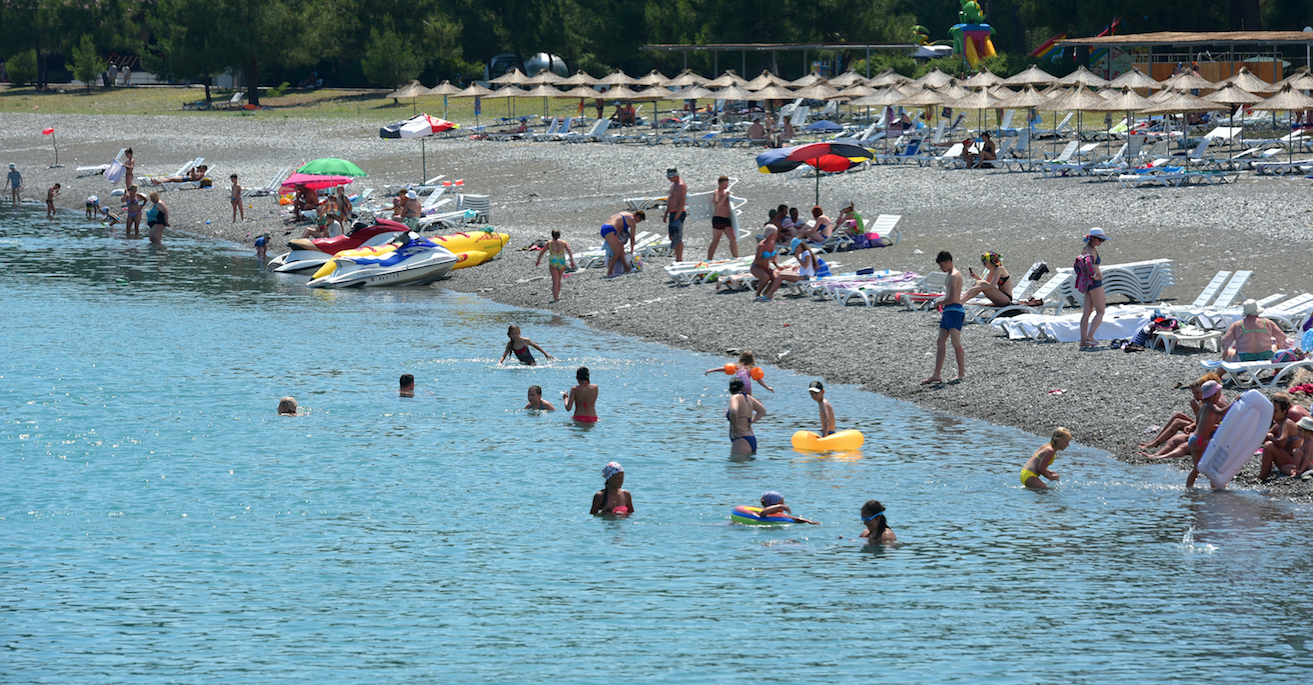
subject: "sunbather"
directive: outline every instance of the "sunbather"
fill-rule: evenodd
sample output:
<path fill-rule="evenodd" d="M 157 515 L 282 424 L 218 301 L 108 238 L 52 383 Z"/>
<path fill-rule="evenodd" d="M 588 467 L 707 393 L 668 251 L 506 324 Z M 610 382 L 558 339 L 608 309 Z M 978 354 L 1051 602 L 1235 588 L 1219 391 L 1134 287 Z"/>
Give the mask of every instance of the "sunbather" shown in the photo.
<path fill-rule="evenodd" d="M 1248 299 L 1243 304 L 1243 318 L 1230 325 L 1222 338 L 1223 359 L 1227 361 L 1256 361 L 1271 360 L 1278 350 L 1289 346 L 1289 341 L 1276 323 L 1270 320 L 1258 318 L 1263 311 L 1254 299 Z"/>
<path fill-rule="evenodd" d="M 1299 474 L 1302 480 L 1308 480 L 1313 479 L 1313 417 L 1306 416 L 1296 421 L 1296 428 L 1299 436 L 1302 440 L 1302 444 L 1294 454 L 1296 461 L 1295 472 Z"/>
<path fill-rule="evenodd" d="M 197 182 L 203 179 L 208 169 L 208 165 L 201 165 L 192 169 L 185 174 L 179 176 L 151 177 L 147 179 L 150 184 L 157 186 L 166 183 Z"/>
<path fill-rule="evenodd" d="M 1258 476 L 1260 480 L 1267 480 L 1274 465 L 1285 476 L 1294 476 L 1300 472 L 1298 468 L 1301 458 L 1296 456 L 1305 440 L 1297 432 L 1296 421 L 1289 416 L 1293 403 L 1292 397 L 1286 393 L 1277 393 L 1271 399 L 1273 406 L 1273 424 L 1262 448 L 1262 458 Z"/>
<path fill-rule="evenodd" d="M 751 266 L 750 271 L 758 280 L 756 291 L 758 301 L 765 301 L 769 299 L 763 296 L 764 291 L 769 287 L 775 277 L 775 270 L 779 268 L 776 257 L 778 250 L 776 243 L 778 232 L 776 228 L 772 227 L 767 229 L 764 239 L 758 243 L 755 258 Z"/>
<path fill-rule="evenodd" d="M 1220 383 L 1221 379 L 1216 373 L 1210 372 L 1191 384 L 1192 399 L 1190 403 L 1190 413 L 1176 412 L 1152 440 L 1140 443 L 1141 456 L 1152 458 L 1162 458 L 1186 443 L 1189 434 L 1194 430 L 1195 422 L 1202 399 L 1200 392 L 1203 383 L 1211 380 Z M 1161 450 L 1154 454 L 1147 452 L 1162 446 Z M 1174 456 L 1185 456 L 1183 452 Z"/>
<path fill-rule="evenodd" d="M 967 168 L 993 168 L 992 164 L 986 165 L 986 162 L 991 162 L 997 159 L 995 143 L 987 131 L 982 133 L 982 137 L 979 143 L 979 153 L 973 152 L 973 146 L 977 142 L 969 139 L 963 141 L 963 149 L 962 156 Z"/>
<path fill-rule="evenodd" d="M 301 211 L 317 209 L 319 202 L 317 192 L 309 188 L 305 183 L 295 185 L 296 195 L 293 202 L 294 217 L 299 218 Z"/>
<path fill-rule="evenodd" d="M 1222 395 L 1220 382 L 1208 381 L 1201 388 L 1202 399 L 1195 429 L 1189 439 L 1193 467 L 1186 480 L 1186 489 L 1192 488 L 1198 474 L 1198 464 L 1207 449 L 1209 443 L 1226 412 L 1221 406 Z"/>
<path fill-rule="evenodd" d="M 1012 300 L 1013 285 L 1010 280 L 1010 275 L 1001 262 L 1001 254 L 992 251 L 982 254 L 981 259 L 982 264 L 987 271 L 986 277 L 982 279 L 975 274 L 974 270 L 969 268 L 970 275 L 976 279 L 976 283 L 961 296 L 964 302 L 970 301 L 973 297 L 984 294 L 995 306 L 1005 306 L 1011 304 Z"/>
<path fill-rule="evenodd" d="M 864 222 L 861 216 L 854 208 L 855 203 L 850 201 L 842 210 L 835 222 L 837 228 L 845 230 L 852 235 L 865 235 L 865 230 Z"/>
<path fill-rule="evenodd" d="M 775 293 L 784 282 L 796 282 L 829 275 L 828 265 L 809 249 L 805 241 L 800 238 L 793 238 L 790 243 L 792 252 L 799 262 L 797 266 L 793 266 L 776 269 L 770 286 L 763 292 L 763 296 L 768 299 L 772 299 Z"/>

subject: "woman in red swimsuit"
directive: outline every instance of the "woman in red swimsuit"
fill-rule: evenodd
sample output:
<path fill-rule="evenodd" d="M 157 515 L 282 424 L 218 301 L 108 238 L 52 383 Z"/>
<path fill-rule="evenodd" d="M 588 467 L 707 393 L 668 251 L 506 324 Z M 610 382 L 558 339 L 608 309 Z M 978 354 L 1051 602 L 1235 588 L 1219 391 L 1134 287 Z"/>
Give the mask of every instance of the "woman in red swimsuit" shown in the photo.
<path fill-rule="evenodd" d="M 591 424 L 598 421 L 595 410 L 595 404 L 599 393 L 598 386 L 590 383 L 588 367 L 580 367 L 576 373 L 578 384 L 570 389 L 565 395 L 565 407 L 567 411 L 574 411 L 573 418 L 576 422 Z"/>

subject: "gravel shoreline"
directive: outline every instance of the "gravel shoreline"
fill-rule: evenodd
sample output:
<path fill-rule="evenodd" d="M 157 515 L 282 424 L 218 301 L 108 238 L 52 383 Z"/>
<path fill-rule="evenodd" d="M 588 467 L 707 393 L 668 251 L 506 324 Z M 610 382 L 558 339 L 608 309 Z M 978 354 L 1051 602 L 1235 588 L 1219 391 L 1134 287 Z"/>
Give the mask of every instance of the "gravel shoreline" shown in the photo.
<path fill-rule="evenodd" d="M 602 281 L 600 269 L 567 276 L 561 302 L 551 304 L 546 267 L 532 268 L 536 254 L 518 249 L 558 228 L 577 252 L 599 243 L 597 227 L 630 196 L 665 194 L 665 168 L 677 166 L 693 192 L 709 190 L 720 173 L 740 178 L 734 193 L 746 199 L 744 226 L 760 225 L 768 207 L 784 202 L 806 208 L 813 199 L 814 180 L 756 173 L 754 151 L 637 145 L 496 143 L 448 139 L 428 142 L 428 174 L 464 179 L 466 191 L 492 197 L 492 224 L 512 234 L 512 244 L 499 260 L 445 279 L 439 286 L 479 294 L 499 302 L 581 318 L 591 326 L 710 354 L 749 348 L 764 362 L 937 409 L 1045 435 L 1057 424 L 1071 428 L 1078 442 L 1108 451 L 1123 462 L 1144 463 L 1134 449 L 1146 430 L 1188 406 L 1187 384 L 1202 374 L 1198 363 L 1215 355 L 1185 348 L 1170 357 L 1159 352 L 1079 351 L 1074 345 L 1008 341 L 980 324 L 966 327 L 967 380 L 959 385 L 919 386 L 932 367 L 936 316 L 889 306 L 869 308 L 782 297 L 772 303 L 754 303 L 750 293 L 718 293 L 710 286 L 675 286 L 661 268 L 669 259 L 652 259 L 642 273 Z M 1037 259 L 1055 268 L 1071 263 L 1085 228 L 1102 225 L 1113 239 L 1102 251 L 1106 265 L 1162 257 L 1174 259 L 1178 284 L 1165 290 L 1164 298 L 1190 302 L 1218 270 L 1253 269 L 1246 296 L 1304 292 L 1303 275 L 1313 241 L 1313 215 L 1304 179 L 1245 178 L 1230 186 L 1131 190 L 1082 178 L 1042 179 L 1035 174 L 906 167 L 881 167 L 820 180 L 821 205 L 832 212 L 851 199 L 867 214 L 902 214 L 903 240 L 898 246 L 837 254 L 844 270 L 869 266 L 927 272 L 938 249 L 952 250 L 963 268 L 987 250 L 998 251 L 1017 278 Z M 420 181 L 419 144 L 378 139 L 373 126 L 336 120 L 255 121 L 225 114 L 205 123 L 150 116 L 21 115 L 6 117 L 0 128 L 6 160 L 18 163 L 31 198 L 57 181 L 65 186 L 60 205 L 81 213 L 83 198 L 111 190 L 102 176 L 75 179 L 74 166 L 103 163 L 125 145 L 135 147 L 139 175 L 170 173 L 186 159 L 204 155 L 213 167 L 216 189 L 165 192 L 177 229 L 244 244 L 269 231 L 276 247 L 302 230 L 286 225 L 271 198 L 249 199 L 246 223 L 230 224 L 226 176 L 236 171 L 246 187 L 261 187 L 277 170 L 323 156 L 351 158 L 372 174 L 358 187 Z M 1258 486 L 1254 459 L 1234 486 L 1260 488 L 1274 496 L 1313 501 L 1313 483 L 1282 479 Z M 52 155 L 39 131 L 51 122 L 79 132 L 61 137 L 61 169 L 45 169 Z M 710 224 L 689 224 L 685 257 L 705 257 Z M 663 231 L 657 215 L 641 228 Z"/>

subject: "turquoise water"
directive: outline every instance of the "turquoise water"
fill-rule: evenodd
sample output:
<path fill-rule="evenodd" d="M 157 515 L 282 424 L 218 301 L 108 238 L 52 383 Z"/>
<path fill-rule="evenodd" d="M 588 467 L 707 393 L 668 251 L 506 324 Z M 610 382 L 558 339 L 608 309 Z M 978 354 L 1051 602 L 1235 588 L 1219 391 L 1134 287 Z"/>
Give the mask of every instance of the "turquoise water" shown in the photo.
<path fill-rule="evenodd" d="M 701 373 L 725 361 L 597 332 L 543 312 L 521 311 L 444 290 L 310 291 L 299 278 L 265 273 L 249 250 L 174 236 L 164 251 L 72 221 L 54 224 L 0 209 L 0 287 L 3 291 L 0 450 L 0 682 L 210 683 L 743 682 L 910 683 L 1307 682 L 1313 671 L 1313 606 L 1306 589 L 1311 560 L 1309 510 L 1251 493 L 1185 493 L 1177 470 L 1123 464 L 1075 445 L 1054 466 L 1064 479 L 1047 494 L 1021 490 L 1016 472 L 1042 439 L 840 387 L 829 389 L 842 427 L 859 427 L 869 438 L 861 454 L 807 456 L 789 450 L 789 435 L 817 420 L 805 378 L 769 369 L 776 394 L 758 391 L 772 414 L 757 428 L 762 450 L 754 460 L 728 458 L 725 376 Z M 596 428 L 576 428 L 563 415 L 517 411 L 531 383 L 557 398 L 583 363 L 601 388 Z M 729 525 L 730 507 L 753 503 L 766 488 L 782 491 L 795 511 L 824 525 L 768 529 Z M 604 463 L 622 462 L 638 513 L 623 521 L 586 515 Z M 881 499 L 902 542 L 873 550 L 855 541 L 862 501 Z M 533 368 L 496 365 L 510 322 L 562 361 Z M 296 395 L 306 416 L 276 418 L 277 399 Z M 417 398 L 395 397 L 400 373 L 417 376 Z"/>

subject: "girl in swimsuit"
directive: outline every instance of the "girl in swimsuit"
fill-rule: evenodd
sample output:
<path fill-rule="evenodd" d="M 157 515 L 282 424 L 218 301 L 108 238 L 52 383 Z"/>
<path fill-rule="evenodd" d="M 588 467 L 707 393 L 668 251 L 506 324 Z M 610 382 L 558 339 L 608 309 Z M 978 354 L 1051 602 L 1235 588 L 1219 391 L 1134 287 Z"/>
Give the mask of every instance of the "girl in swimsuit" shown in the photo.
<path fill-rule="evenodd" d="M 753 423 L 760 421 L 766 414 L 766 409 L 762 403 L 744 392 L 744 381 L 736 376 L 728 383 L 731 394 L 729 407 L 725 417 L 730 424 L 729 435 L 731 442 L 731 456 L 747 456 L 757 453 L 757 443 L 751 427 Z"/>
<path fill-rule="evenodd" d="M 748 395 L 752 395 L 752 388 L 753 372 L 757 370 L 760 377 L 756 379 L 762 386 L 773 393 L 773 389 L 764 382 L 764 371 L 760 371 L 755 363 L 754 353 L 750 350 L 745 350 L 740 355 L 733 374 L 745 383 L 743 392 Z M 714 372 L 725 372 L 725 366 L 711 368 L 704 372 L 704 376 Z"/>
<path fill-rule="evenodd" d="M 554 230 L 550 233 L 552 238 L 547 244 L 544 250 L 540 251 L 535 266 L 539 266 L 544 254 L 549 254 L 549 269 L 552 279 L 552 303 L 559 301 L 562 281 L 566 268 L 566 255 L 569 254 L 569 265 L 572 270 L 576 268 L 571 248 L 567 242 L 561 239 L 561 234 L 559 230 Z"/>
<path fill-rule="evenodd" d="M 170 225 L 168 207 L 160 199 L 159 192 L 152 192 L 148 197 L 153 204 L 146 213 L 146 222 L 150 230 L 149 237 L 150 243 L 161 244 L 164 229 Z"/>
<path fill-rule="evenodd" d="M 134 154 L 132 148 L 127 148 L 124 152 L 126 158 L 123 164 L 124 170 L 124 174 L 123 178 L 125 183 L 125 187 L 133 186 L 135 165 Z"/>
<path fill-rule="evenodd" d="M 627 515 L 634 512 L 634 508 L 631 493 L 623 489 L 624 473 L 622 466 L 616 462 L 610 462 L 603 468 L 602 473 L 605 480 L 605 487 L 594 494 L 590 515 L 602 514 Z"/>
<path fill-rule="evenodd" d="M 758 279 L 756 291 L 757 301 L 768 301 L 769 298 L 764 297 L 763 293 L 773 280 L 775 273 L 772 264 L 777 270 L 778 266 L 776 259 L 776 242 L 778 235 L 778 230 L 772 227 L 767 229 L 764 238 L 757 246 L 756 257 L 751 266 L 750 273 Z"/>
<path fill-rule="evenodd" d="M 595 405 L 599 392 L 598 386 L 590 383 L 590 373 L 588 367 L 580 367 L 576 373 L 578 384 L 570 389 L 569 393 L 563 393 L 565 400 L 565 410 L 574 411 L 573 420 L 577 422 L 590 424 L 598 421 L 595 410 Z"/>
<path fill-rule="evenodd" d="M 1274 465 L 1283 475 L 1292 476 L 1299 474 L 1300 459 L 1297 455 L 1304 441 L 1296 427 L 1296 423 L 1289 415 L 1294 400 L 1288 393 L 1276 393 L 1271 399 L 1273 406 L 1273 425 L 1262 448 L 1262 460 L 1259 471 L 1260 480 L 1267 479 Z"/>
<path fill-rule="evenodd" d="M 1038 476 L 1042 476 L 1052 481 L 1056 481 L 1060 479 L 1059 475 L 1048 469 L 1056 458 L 1058 451 L 1064 450 L 1070 443 L 1072 438 L 1071 433 L 1065 427 L 1058 427 L 1053 431 L 1050 441 L 1036 451 L 1021 470 L 1020 479 L 1024 487 L 1035 489 L 1044 490 L 1048 487 Z"/>
<path fill-rule="evenodd" d="M 536 365 L 536 361 L 528 347 L 536 349 L 544 355 L 546 359 L 554 359 L 551 355 L 529 339 L 521 337 L 519 326 L 509 325 L 508 332 L 509 339 L 503 354 L 498 363 L 502 364 L 513 351 L 517 358 L 522 364 L 531 366 Z"/>
<path fill-rule="evenodd" d="M 1106 306 L 1106 297 L 1103 287 L 1100 267 L 1101 259 L 1096 249 L 1108 240 L 1102 228 L 1091 228 L 1084 239 L 1086 244 L 1080 254 L 1094 256 L 1093 277 L 1082 303 L 1082 317 L 1080 323 L 1080 348 L 1097 347 L 1094 336 L 1103 319 Z"/>
<path fill-rule="evenodd" d="M 862 520 L 866 527 L 859 536 L 866 539 L 868 544 L 880 543 L 889 544 L 896 542 L 896 535 L 887 523 L 886 509 L 881 503 L 875 500 L 870 500 L 863 505 L 860 512 Z"/>
<path fill-rule="evenodd" d="M 1005 306 L 1011 304 L 1013 289 L 1008 272 L 1001 263 L 1001 254 L 994 252 L 986 252 L 981 257 L 982 264 L 987 271 L 986 277 L 982 279 L 975 275 L 974 270 L 969 269 L 970 275 L 977 279 L 976 283 L 963 294 L 962 301 L 966 302 L 972 298 L 982 294 L 986 297 L 996 306 Z"/>

